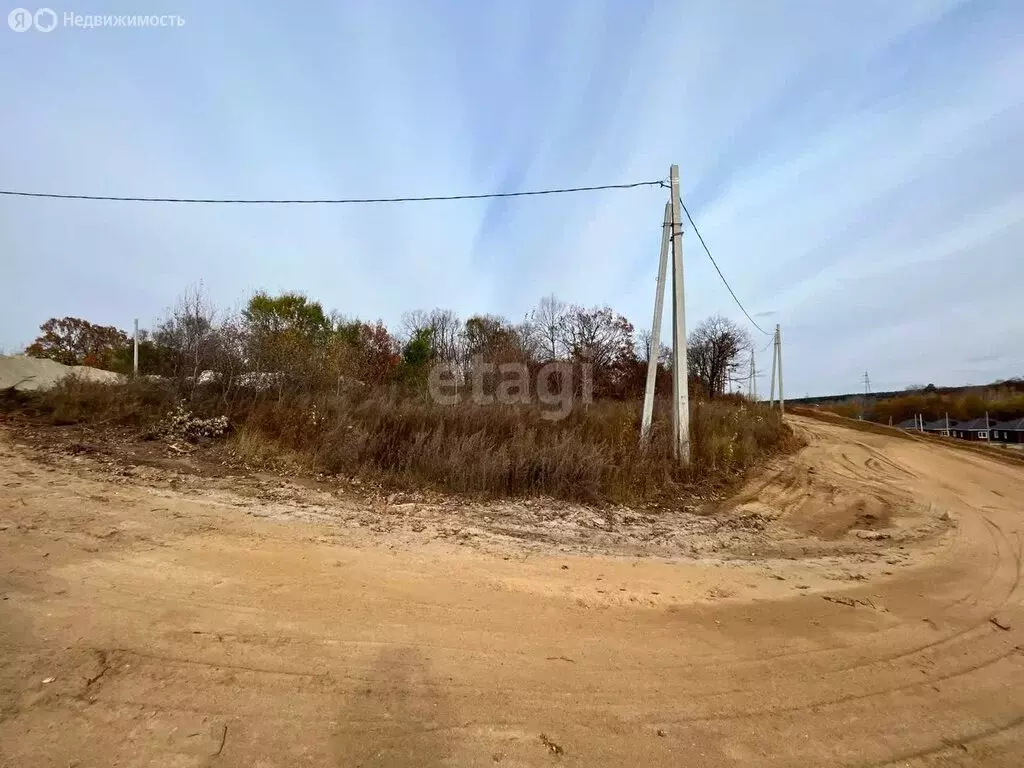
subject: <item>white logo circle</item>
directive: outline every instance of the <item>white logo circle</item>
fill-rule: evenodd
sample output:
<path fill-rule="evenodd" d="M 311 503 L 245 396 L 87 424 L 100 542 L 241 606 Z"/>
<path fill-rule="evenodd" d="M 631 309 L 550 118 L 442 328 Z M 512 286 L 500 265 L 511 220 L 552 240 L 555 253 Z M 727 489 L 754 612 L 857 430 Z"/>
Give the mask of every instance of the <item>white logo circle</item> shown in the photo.
<path fill-rule="evenodd" d="M 57 15 L 52 9 L 46 8 L 42 8 L 37 10 L 33 17 L 34 23 L 37 29 L 42 32 L 50 32 L 57 26 Z"/>
<path fill-rule="evenodd" d="M 33 24 L 33 13 L 23 8 L 15 8 L 8 14 L 8 23 L 10 28 L 17 32 L 24 32 L 31 28 Z"/>

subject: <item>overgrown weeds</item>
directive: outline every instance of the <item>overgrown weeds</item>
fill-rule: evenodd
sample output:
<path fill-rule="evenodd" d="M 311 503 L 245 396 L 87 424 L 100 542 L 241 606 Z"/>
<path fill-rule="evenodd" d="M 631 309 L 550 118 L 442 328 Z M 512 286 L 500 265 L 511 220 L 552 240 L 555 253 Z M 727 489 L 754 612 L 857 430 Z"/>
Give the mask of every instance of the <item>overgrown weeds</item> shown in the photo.
<path fill-rule="evenodd" d="M 143 426 L 161 419 L 176 401 L 173 387 L 168 383 L 142 379 L 119 384 L 107 384 L 69 376 L 49 390 L 27 393 L 7 389 L 2 410 L 44 418 L 54 425 L 69 425 L 74 424 L 124 426 Z"/>
<path fill-rule="evenodd" d="M 697 489 L 724 484 L 773 453 L 792 448 L 796 441 L 777 413 L 754 403 L 698 402 L 691 407 L 691 465 L 684 469 L 673 456 L 668 425 L 668 403 L 659 402 L 648 444 L 639 443 L 640 402 L 603 400 L 577 408 L 561 421 L 544 419 L 539 405 L 440 405 L 425 395 L 394 388 L 361 388 L 331 392 L 241 392 L 227 403 L 218 393 L 205 394 L 202 387 L 190 389 L 189 410 L 205 418 L 229 414 L 234 431 L 228 443 L 237 458 L 251 465 L 290 466 L 334 475 L 371 478 L 399 488 L 422 488 L 494 496 L 545 496 L 596 503 L 685 503 Z M 178 392 L 170 384 L 141 380 L 115 386 L 70 380 L 18 407 L 54 423 L 154 427 L 179 407 Z"/>
<path fill-rule="evenodd" d="M 311 468 L 347 475 L 375 475 L 391 483 L 406 486 L 426 485 L 457 492 L 477 492 L 495 496 L 542 495 L 593 502 L 638 502 L 669 501 L 687 494 L 686 487 L 698 483 L 721 483 L 772 453 L 787 447 L 791 436 L 777 414 L 757 405 L 739 408 L 711 403 L 695 404 L 691 421 L 692 466 L 685 471 L 673 457 L 666 419 L 656 420 L 648 445 L 639 443 L 640 403 L 603 400 L 574 411 L 562 421 L 545 421 L 538 406 L 472 405 L 440 406 L 423 397 L 394 394 L 349 395 L 322 399 L 300 398 L 263 402 L 255 407 L 244 424 L 237 449 L 253 458 L 273 455 L 266 442 L 289 454 L 305 456 Z"/>

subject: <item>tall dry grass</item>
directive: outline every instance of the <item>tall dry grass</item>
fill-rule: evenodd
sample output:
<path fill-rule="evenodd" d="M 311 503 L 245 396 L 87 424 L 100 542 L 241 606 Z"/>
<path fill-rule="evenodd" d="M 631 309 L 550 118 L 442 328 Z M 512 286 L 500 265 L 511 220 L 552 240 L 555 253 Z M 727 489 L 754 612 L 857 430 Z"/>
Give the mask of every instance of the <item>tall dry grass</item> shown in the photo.
<path fill-rule="evenodd" d="M 770 455 L 794 446 L 794 438 L 777 413 L 755 404 L 698 402 L 691 409 L 691 465 L 684 469 L 672 455 L 666 403 L 659 403 L 648 444 L 639 443 L 640 402 L 602 401 L 576 408 L 560 422 L 543 419 L 539 405 L 439 405 L 424 395 L 396 389 L 368 388 L 336 393 L 249 394 L 233 398 L 228 409 L 218 394 L 206 397 L 197 389 L 189 406 L 200 416 L 229 412 L 235 432 L 230 439 L 233 453 L 251 465 L 299 464 L 306 470 L 350 477 L 372 478 L 399 488 L 423 488 L 500 497 L 542 495 L 571 500 L 605 503 L 683 503 L 697 488 L 724 484 Z M 177 402 L 177 394 L 169 386 L 141 381 L 113 386 L 71 380 L 21 406 L 58 424 L 76 423 L 145 426 L 161 420 Z"/>
<path fill-rule="evenodd" d="M 692 466 L 685 471 L 673 457 L 665 418 L 656 422 L 648 445 L 639 442 L 640 403 L 604 401 L 576 410 L 562 421 L 545 421 L 534 406 L 439 406 L 421 397 L 373 396 L 262 403 L 242 425 L 236 448 L 266 457 L 268 441 L 279 451 L 306 456 L 311 466 L 334 474 L 375 476 L 399 486 L 427 486 L 458 492 L 477 492 L 495 496 L 542 495 L 593 502 L 669 501 L 696 483 L 721 483 L 789 444 L 790 434 L 777 415 L 760 407 L 738 408 L 708 403 L 694 405 L 691 423 Z"/>
<path fill-rule="evenodd" d="M 122 384 L 107 384 L 69 376 L 51 389 L 40 392 L 21 392 L 11 388 L 0 392 L 0 411 L 10 416 L 18 415 L 42 418 L 54 425 L 86 424 L 90 425 L 141 426 L 160 420 L 176 402 L 176 391 L 170 383 L 147 380 L 130 380 Z"/>

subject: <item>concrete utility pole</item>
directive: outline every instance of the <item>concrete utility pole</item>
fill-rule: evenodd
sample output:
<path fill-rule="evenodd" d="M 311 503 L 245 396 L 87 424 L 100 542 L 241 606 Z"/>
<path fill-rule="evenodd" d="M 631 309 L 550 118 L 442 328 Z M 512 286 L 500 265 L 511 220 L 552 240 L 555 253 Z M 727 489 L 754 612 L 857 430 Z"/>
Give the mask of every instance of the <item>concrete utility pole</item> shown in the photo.
<path fill-rule="evenodd" d="M 757 397 L 756 372 L 756 363 L 754 350 L 751 350 L 749 396 L 752 401 L 756 401 Z"/>
<path fill-rule="evenodd" d="M 774 408 L 776 371 L 778 363 L 778 342 L 777 329 L 775 334 L 773 334 L 773 353 L 772 366 L 770 378 L 770 392 L 769 407 L 770 409 Z"/>
<path fill-rule="evenodd" d="M 778 372 L 779 399 L 780 405 L 780 411 L 784 416 L 785 410 L 785 402 L 783 390 L 783 362 L 781 328 L 777 323 L 776 328 L 777 362 Z"/>
<path fill-rule="evenodd" d="M 660 335 L 663 317 L 664 293 L 669 247 L 671 242 L 672 216 L 671 203 L 665 203 L 662 237 L 656 291 L 646 384 L 641 429 L 641 441 L 646 440 L 649 434 L 653 416 L 653 409 L 660 348 Z M 675 335 L 675 326 L 672 333 Z"/>
<path fill-rule="evenodd" d="M 687 340 L 686 336 L 681 213 L 678 164 L 670 167 L 670 188 L 673 293 L 673 389 L 674 443 L 677 457 L 682 464 L 688 465 L 690 459 Z"/>
<path fill-rule="evenodd" d="M 134 344 L 133 367 L 134 376 L 137 377 L 139 373 L 139 329 L 138 318 L 134 318 Z"/>
<path fill-rule="evenodd" d="M 753 378 L 753 398 L 756 402 L 759 397 L 758 393 L 757 376 L 756 361 L 752 356 Z"/>

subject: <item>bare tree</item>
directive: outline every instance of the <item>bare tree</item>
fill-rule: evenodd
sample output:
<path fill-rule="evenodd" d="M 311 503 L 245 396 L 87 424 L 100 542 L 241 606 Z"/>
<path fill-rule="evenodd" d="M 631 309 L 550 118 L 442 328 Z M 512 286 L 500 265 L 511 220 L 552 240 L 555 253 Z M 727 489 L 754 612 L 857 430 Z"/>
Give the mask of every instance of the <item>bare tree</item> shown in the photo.
<path fill-rule="evenodd" d="M 616 313 L 607 306 L 588 309 L 574 305 L 564 312 L 561 324 L 561 342 L 572 360 L 590 364 L 592 368 L 594 391 L 598 396 L 623 397 L 629 388 L 642 378 L 641 369 L 636 356 L 636 344 L 633 325 L 623 316 Z"/>
<path fill-rule="evenodd" d="M 691 333 L 688 340 L 688 365 L 690 374 L 698 379 L 712 398 L 726 393 L 729 382 L 745 363 L 746 355 L 751 348 L 751 340 L 746 330 L 724 316 L 716 315 L 701 322 Z"/>
<path fill-rule="evenodd" d="M 399 341 L 407 341 L 415 337 L 419 332 L 430 328 L 430 313 L 424 310 L 421 309 L 417 310 L 404 311 L 401 318 L 402 334 Z"/>
<path fill-rule="evenodd" d="M 467 360 L 475 356 L 482 356 L 489 362 L 508 362 L 522 360 L 524 356 L 517 327 L 501 316 L 493 315 L 476 315 L 466 320 L 463 335 Z"/>
<path fill-rule="evenodd" d="M 531 361 L 546 360 L 548 356 L 541 346 L 541 340 L 530 315 L 526 315 L 521 322 L 511 327 L 516 336 L 516 342 L 525 359 Z"/>
<path fill-rule="evenodd" d="M 646 363 L 650 360 L 651 350 L 652 334 L 650 330 L 644 329 L 637 334 L 637 338 L 636 353 L 639 360 Z M 658 358 L 658 363 L 662 365 L 669 365 L 671 362 L 671 348 L 665 344 L 659 343 Z"/>
<path fill-rule="evenodd" d="M 219 388 L 223 401 L 227 404 L 229 395 L 238 384 L 250 364 L 248 357 L 249 345 L 249 333 L 244 319 L 237 315 L 229 314 L 222 316 L 214 327 L 211 315 L 211 330 L 206 340 L 203 355 L 206 359 L 203 367 L 212 369 L 216 375 L 215 383 Z"/>
<path fill-rule="evenodd" d="M 430 341 L 432 355 L 443 362 L 458 366 L 464 362 L 465 354 L 465 344 L 462 321 L 454 311 L 445 309 L 436 308 L 430 311 L 422 310 L 406 311 L 402 316 L 403 340 L 407 341 L 425 333 Z"/>
<path fill-rule="evenodd" d="M 454 311 L 443 309 L 434 309 L 428 314 L 427 322 L 432 334 L 433 351 L 438 359 L 451 365 L 459 366 L 464 362 L 465 350 L 462 321 Z"/>
<path fill-rule="evenodd" d="M 609 366 L 619 360 L 635 357 L 634 327 L 626 318 L 616 313 L 609 307 L 597 307 L 589 309 L 573 305 L 564 313 L 561 323 L 561 343 L 573 359 L 590 361 L 597 367 Z"/>
<path fill-rule="evenodd" d="M 169 316 L 158 324 L 153 335 L 156 343 L 171 350 L 174 356 L 173 366 L 175 375 L 181 377 L 192 377 L 193 382 L 198 381 L 200 373 L 212 363 L 217 351 L 217 342 L 214 330 L 216 311 L 203 285 L 199 283 L 189 289 L 178 299 Z"/>
<path fill-rule="evenodd" d="M 564 341 L 564 323 L 569 307 L 552 294 L 541 299 L 537 306 L 531 313 L 528 319 L 528 324 L 535 341 L 539 356 L 544 360 L 553 360 L 562 357 L 566 352 Z"/>

